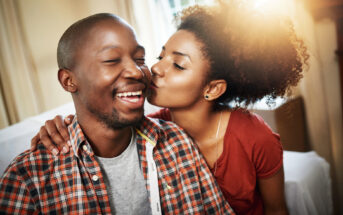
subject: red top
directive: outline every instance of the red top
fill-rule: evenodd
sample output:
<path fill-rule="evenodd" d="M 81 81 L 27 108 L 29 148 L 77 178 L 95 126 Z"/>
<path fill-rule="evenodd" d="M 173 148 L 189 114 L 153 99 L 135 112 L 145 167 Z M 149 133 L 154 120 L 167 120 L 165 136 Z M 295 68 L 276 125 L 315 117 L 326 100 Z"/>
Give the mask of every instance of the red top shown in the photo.
<path fill-rule="evenodd" d="M 283 152 L 281 142 L 278 134 L 274 133 L 261 117 L 256 114 L 239 109 L 232 112 L 228 124 L 224 140 L 224 147 L 223 152 L 217 161 L 217 168 L 215 177 L 226 199 L 237 214 L 263 214 L 263 204 L 262 199 L 257 189 L 257 178 L 267 178 L 272 176 L 282 167 L 283 161 Z M 148 116 L 158 118 L 171 121 L 171 117 L 168 109 L 162 109 L 159 111 Z M 212 173 L 214 173 L 214 169 L 211 169 Z"/>

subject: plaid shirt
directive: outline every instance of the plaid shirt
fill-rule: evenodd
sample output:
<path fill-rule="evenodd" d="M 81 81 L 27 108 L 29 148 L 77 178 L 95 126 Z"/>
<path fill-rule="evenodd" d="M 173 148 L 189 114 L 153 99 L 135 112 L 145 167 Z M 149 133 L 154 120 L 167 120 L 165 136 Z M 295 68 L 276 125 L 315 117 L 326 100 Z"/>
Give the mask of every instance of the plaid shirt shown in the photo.
<path fill-rule="evenodd" d="M 62 154 L 54 157 L 41 143 L 35 152 L 26 151 L 15 158 L 5 172 L 0 181 L 0 214 L 111 214 L 109 199 L 100 167 L 94 156 L 92 149 L 85 137 L 75 116 L 73 123 L 69 126 L 72 148 L 68 154 Z M 159 120 L 155 121 L 145 118 L 137 131 L 137 145 L 140 162 L 148 191 L 150 187 L 148 176 L 148 168 L 146 154 L 146 144 L 152 141 L 156 144 L 153 150 L 154 161 L 157 167 L 159 196 L 163 214 L 233 214 L 232 210 L 221 193 L 204 160 L 199 153 L 196 147 L 187 137 L 185 133 L 172 123 Z"/>

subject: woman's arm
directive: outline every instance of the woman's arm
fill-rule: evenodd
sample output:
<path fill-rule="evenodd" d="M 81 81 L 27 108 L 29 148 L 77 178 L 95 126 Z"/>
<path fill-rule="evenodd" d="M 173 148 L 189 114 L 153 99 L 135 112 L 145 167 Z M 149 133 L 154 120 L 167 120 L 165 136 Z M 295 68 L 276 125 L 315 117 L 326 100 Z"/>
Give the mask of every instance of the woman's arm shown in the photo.
<path fill-rule="evenodd" d="M 273 176 L 267 178 L 263 178 L 257 179 L 257 181 L 259 188 L 263 201 L 264 211 L 266 215 L 272 214 L 275 215 L 287 215 L 288 213 L 285 199 L 284 184 L 284 171 L 282 166 Z"/>
<path fill-rule="evenodd" d="M 57 115 L 54 119 L 46 121 L 44 126 L 42 126 L 39 132 L 32 138 L 31 143 L 31 151 L 36 150 L 38 143 L 41 142 L 52 154 L 56 155 L 60 153 L 60 152 L 65 153 L 69 152 L 69 144 L 68 146 L 69 136 L 67 126 L 70 125 L 75 115 L 70 115 L 63 120 L 61 116 Z M 154 113 L 148 115 L 148 117 L 157 118 L 169 121 L 171 120 L 170 114 L 168 109 L 162 109 Z"/>

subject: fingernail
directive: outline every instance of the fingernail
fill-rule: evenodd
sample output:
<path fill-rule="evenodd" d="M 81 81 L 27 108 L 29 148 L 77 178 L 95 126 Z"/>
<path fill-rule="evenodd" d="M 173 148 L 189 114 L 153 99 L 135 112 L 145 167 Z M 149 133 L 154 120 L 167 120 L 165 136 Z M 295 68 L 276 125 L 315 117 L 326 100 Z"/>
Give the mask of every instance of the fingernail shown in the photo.
<path fill-rule="evenodd" d="M 71 145 L 71 143 L 69 139 L 67 142 L 67 143 L 70 147 Z"/>
<path fill-rule="evenodd" d="M 57 156 L 59 152 L 55 147 L 52 151 L 53 155 Z"/>
<path fill-rule="evenodd" d="M 64 146 L 62 149 L 62 151 L 65 155 L 68 151 L 68 147 Z"/>
<path fill-rule="evenodd" d="M 68 117 L 65 119 L 69 122 L 70 122 L 70 118 Z"/>

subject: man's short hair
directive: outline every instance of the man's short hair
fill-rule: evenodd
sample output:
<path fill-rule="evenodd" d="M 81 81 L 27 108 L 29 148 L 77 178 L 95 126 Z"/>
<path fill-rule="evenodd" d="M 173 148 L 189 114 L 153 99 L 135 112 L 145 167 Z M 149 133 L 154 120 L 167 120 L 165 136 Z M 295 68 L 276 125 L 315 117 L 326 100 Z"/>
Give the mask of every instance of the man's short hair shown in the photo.
<path fill-rule="evenodd" d="M 77 49 L 82 47 L 84 42 L 84 38 L 88 36 L 88 32 L 98 23 L 105 20 L 113 20 L 118 22 L 124 22 L 121 18 L 113 14 L 107 13 L 98 13 L 100 14 L 95 14 L 87 17 L 76 22 L 69 27 L 63 34 L 59 41 L 57 51 L 57 60 L 59 69 L 72 69 L 75 63 L 74 56 Z"/>

